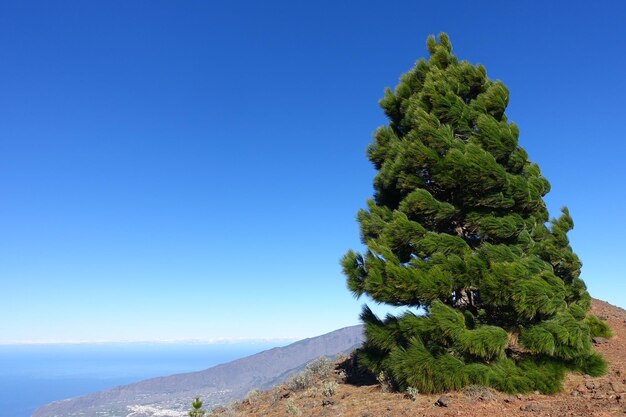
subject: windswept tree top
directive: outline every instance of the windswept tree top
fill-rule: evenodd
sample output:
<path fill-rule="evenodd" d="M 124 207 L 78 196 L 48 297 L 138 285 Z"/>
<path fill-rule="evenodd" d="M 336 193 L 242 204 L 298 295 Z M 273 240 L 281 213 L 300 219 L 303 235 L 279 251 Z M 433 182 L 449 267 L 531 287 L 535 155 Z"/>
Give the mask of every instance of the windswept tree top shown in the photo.
<path fill-rule="evenodd" d="M 427 392 L 455 389 L 474 382 L 512 392 L 534 390 L 551 393 L 559 389 L 566 368 L 592 373 L 603 373 L 605 362 L 592 351 L 590 329 L 606 334 L 609 330 L 593 317 L 585 318 L 591 301 L 580 275 L 581 263 L 566 238 L 574 223 L 567 209 L 547 226 L 549 216 L 543 198 L 550 189 L 537 164 L 530 162 L 526 151 L 518 145 L 519 128 L 505 116 L 510 94 L 503 82 L 490 80 L 484 67 L 456 59 L 448 36 L 442 33 L 438 40 L 428 37 L 429 60 L 420 59 L 411 70 L 403 75 L 394 91 L 388 89 L 380 103 L 390 123 L 378 129 L 367 155 L 378 171 L 374 180 L 375 195 L 358 215 L 362 238 L 368 249 L 363 255 L 349 250 L 342 261 L 349 288 L 357 296 L 367 294 L 377 302 L 398 306 L 423 307 L 427 313 L 421 317 L 411 313 L 379 320 L 366 306 L 362 315 L 368 340 L 360 354 L 362 364 L 377 373 L 382 372 L 400 388 L 411 386 Z"/>

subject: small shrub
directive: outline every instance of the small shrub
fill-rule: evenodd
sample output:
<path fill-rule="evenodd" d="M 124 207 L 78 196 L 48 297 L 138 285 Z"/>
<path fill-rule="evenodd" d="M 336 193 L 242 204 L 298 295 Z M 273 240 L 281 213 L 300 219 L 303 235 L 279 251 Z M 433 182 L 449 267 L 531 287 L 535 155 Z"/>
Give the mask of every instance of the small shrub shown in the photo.
<path fill-rule="evenodd" d="M 304 371 L 294 376 L 287 381 L 286 385 L 289 390 L 293 392 L 300 391 L 311 387 L 314 383 L 314 379 L 313 374 L 309 369 L 305 369 Z"/>
<path fill-rule="evenodd" d="M 336 393 L 338 386 L 338 384 L 334 381 L 324 381 L 322 391 L 323 396 L 327 397 L 331 397 Z"/>
<path fill-rule="evenodd" d="M 223 417 L 239 417 L 239 412 L 237 411 L 237 407 L 239 403 L 235 401 L 229 403 L 226 407 L 224 413 L 220 416 Z"/>
<path fill-rule="evenodd" d="M 255 388 L 251 390 L 250 390 L 246 396 L 245 399 L 249 404 L 251 404 L 257 399 L 260 394 L 260 390 L 259 390 Z"/>
<path fill-rule="evenodd" d="M 419 392 L 419 391 L 417 388 L 413 387 L 408 387 L 406 390 L 406 397 L 407 397 L 413 401 L 414 401 L 418 398 Z"/>
<path fill-rule="evenodd" d="M 473 399 L 486 400 L 490 400 L 496 397 L 492 389 L 483 385 L 473 384 L 475 385 L 470 385 L 466 387 L 462 390 L 463 394 Z"/>
<path fill-rule="evenodd" d="M 236 409 L 238 403 L 234 402 L 230 402 L 227 406 L 223 407 L 219 407 L 213 410 L 206 415 L 208 417 L 240 417 L 240 416 Z"/>
<path fill-rule="evenodd" d="M 306 365 L 308 366 L 305 368 L 310 371 L 314 377 L 321 379 L 326 379 L 332 376 L 335 368 L 334 363 L 326 357 L 322 357 Z"/>
<path fill-rule="evenodd" d="M 276 405 L 283 397 L 281 391 L 279 387 L 274 387 L 270 392 L 270 402 L 272 406 Z"/>
<path fill-rule="evenodd" d="M 339 381 L 344 382 L 347 380 L 347 375 L 345 371 L 344 370 L 340 370 L 338 374 L 337 376 L 338 376 Z"/>
<path fill-rule="evenodd" d="M 380 385 L 383 392 L 392 392 L 393 390 L 393 386 L 390 379 L 384 371 L 382 371 L 377 375 L 377 380 Z"/>
<path fill-rule="evenodd" d="M 298 416 L 302 414 L 301 410 L 296 406 L 292 399 L 290 399 L 287 401 L 286 408 L 287 412 L 291 415 Z"/>
<path fill-rule="evenodd" d="M 334 363 L 327 358 L 322 357 L 310 363 L 306 366 L 305 370 L 290 378 L 286 383 L 287 388 L 293 392 L 305 390 L 313 386 L 317 380 L 324 380 L 333 376 L 334 372 Z"/>
<path fill-rule="evenodd" d="M 223 412 L 219 417 L 239 417 L 239 413 L 234 409 L 230 408 L 226 408 Z"/>

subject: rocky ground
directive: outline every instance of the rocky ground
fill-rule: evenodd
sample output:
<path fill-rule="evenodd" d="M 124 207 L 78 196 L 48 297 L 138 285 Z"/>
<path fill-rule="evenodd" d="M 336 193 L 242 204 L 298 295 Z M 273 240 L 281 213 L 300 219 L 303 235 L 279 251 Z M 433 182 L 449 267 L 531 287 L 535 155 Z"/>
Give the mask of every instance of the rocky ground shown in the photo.
<path fill-rule="evenodd" d="M 477 417 L 488 416 L 555 416 L 626 416 L 626 311 L 602 301 L 594 300 L 592 307 L 593 313 L 607 321 L 614 331 L 614 336 L 609 340 L 597 338 L 593 341 L 597 350 L 603 354 L 609 363 L 609 371 L 605 376 L 597 378 L 574 374 L 568 376 L 562 393 L 551 396 L 536 394 L 511 396 L 476 386 L 443 395 L 416 395 L 412 398 L 405 394 L 384 392 L 380 384 L 359 386 L 343 383 L 338 371 L 328 378 L 321 378 L 305 389 L 296 390 L 284 384 L 269 391 L 250 393 L 248 399 L 225 408 L 214 410 L 213 415 L 223 417 L 334 416 L 354 417 L 455 416 Z"/>

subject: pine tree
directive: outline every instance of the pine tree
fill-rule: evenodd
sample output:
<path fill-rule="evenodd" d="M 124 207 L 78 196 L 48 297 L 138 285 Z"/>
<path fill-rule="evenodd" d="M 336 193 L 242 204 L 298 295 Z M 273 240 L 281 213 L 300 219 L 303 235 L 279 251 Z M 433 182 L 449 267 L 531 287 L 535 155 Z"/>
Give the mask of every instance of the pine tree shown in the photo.
<path fill-rule="evenodd" d="M 203 407 L 203 403 L 200 399 L 199 397 L 196 397 L 194 401 L 192 403 L 192 408 L 193 409 L 188 412 L 189 417 L 204 417 L 206 414 L 205 410 L 201 407 Z"/>
<path fill-rule="evenodd" d="M 403 315 L 379 318 L 365 305 L 361 317 L 365 325 L 366 341 L 358 353 L 359 363 L 404 391 L 411 386 L 422 392 L 436 392 L 462 388 L 469 384 L 481 384 L 508 392 L 540 391 L 549 394 L 560 390 L 565 373 L 572 370 L 596 376 L 606 371 L 606 361 L 593 350 L 591 336 L 610 332 L 605 323 L 588 314 L 591 299 L 580 276 L 581 261 L 571 249 L 567 236 L 574 223 L 566 207 L 559 218 L 550 220 L 543 198 L 551 187 L 536 164 L 529 161 L 527 152 L 518 145 L 519 128 L 504 115 L 510 93 L 502 82 L 490 80 L 484 67 L 456 59 L 448 35 L 441 33 L 438 41 L 432 36 L 428 38 L 429 60 L 420 59 L 408 73 L 402 75 L 395 91 L 387 89 L 380 103 L 390 123 L 378 129 L 366 153 L 377 170 L 374 182 L 375 193 L 365 210 L 358 212 L 362 241 L 368 247 L 364 254 L 348 251 L 342 262 L 349 289 L 357 297 L 366 294 L 379 303 L 408 307 Z"/>

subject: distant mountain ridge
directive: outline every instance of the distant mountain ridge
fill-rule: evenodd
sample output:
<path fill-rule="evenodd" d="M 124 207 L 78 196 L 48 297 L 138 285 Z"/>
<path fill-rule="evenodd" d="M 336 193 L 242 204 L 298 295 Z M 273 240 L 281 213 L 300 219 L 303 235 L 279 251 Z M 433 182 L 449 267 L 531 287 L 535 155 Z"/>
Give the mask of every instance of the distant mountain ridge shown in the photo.
<path fill-rule="evenodd" d="M 32 417 L 140 417 L 163 416 L 181 417 L 186 416 L 192 399 L 196 396 L 201 396 L 208 408 L 225 404 L 233 400 L 242 399 L 252 388 L 267 389 L 282 382 L 294 373 L 305 367 L 307 363 L 321 356 L 332 357 L 342 353 L 349 353 L 363 342 L 363 328 L 359 325 L 341 329 L 319 336 L 302 340 L 283 347 L 274 348 L 224 364 L 200 371 L 150 379 L 75 398 L 55 402 L 45 405 L 34 412 Z"/>

